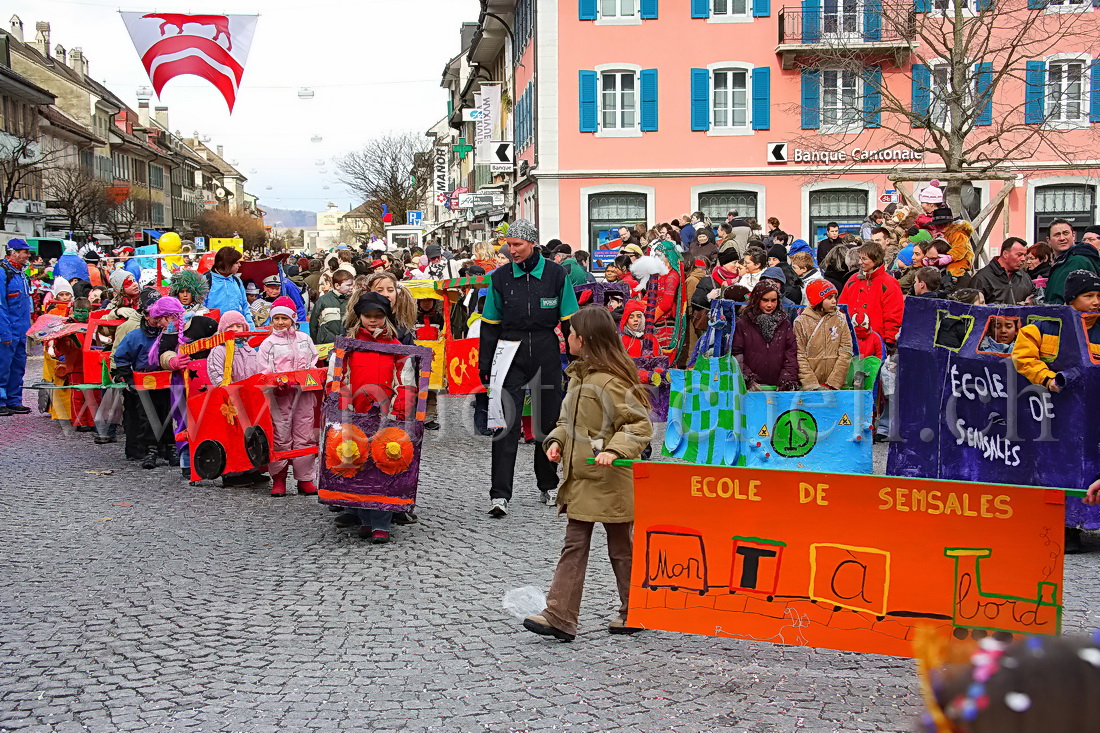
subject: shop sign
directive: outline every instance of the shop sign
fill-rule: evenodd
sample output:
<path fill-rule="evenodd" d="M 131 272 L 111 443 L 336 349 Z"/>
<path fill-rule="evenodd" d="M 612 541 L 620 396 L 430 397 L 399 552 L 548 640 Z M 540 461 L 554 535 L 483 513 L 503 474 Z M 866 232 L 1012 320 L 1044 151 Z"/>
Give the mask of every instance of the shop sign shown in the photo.
<path fill-rule="evenodd" d="M 868 163 L 891 163 L 906 162 L 915 163 L 924 161 L 924 152 L 902 147 L 895 147 L 876 149 L 866 149 L 855 146 L 849 150 L 817 150 L 794 147 L 784 142 L 769 142 L 766 149 L 767 162 L 772 164 L 803 163 L 834 165 L 842 165 Z"/>

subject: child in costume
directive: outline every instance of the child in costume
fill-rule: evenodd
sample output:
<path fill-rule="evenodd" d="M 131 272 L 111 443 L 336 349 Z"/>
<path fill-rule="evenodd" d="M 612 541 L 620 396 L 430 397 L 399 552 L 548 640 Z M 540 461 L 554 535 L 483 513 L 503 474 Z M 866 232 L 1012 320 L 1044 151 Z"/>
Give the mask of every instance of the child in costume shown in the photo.
<path fill-rule="evenodd" d="M 257 350 L 248 344 L 246 339 L 236 339 L 234 346 L 234 353 L 228 382 L 239 381 L 260 373 Z M 210 383 L 214 386 L 221 385 L 230 369 L 230 365 L 226 363 L 226 347 L 224 344 L 212 348 L 207 358 L 207 372 Z M 248 325 L 242 314 L 236 311 L 228 311 L 221 315 L 218 326 L 218 333 L 228 332 L 239 333 L 248 332 Z"/>
<path fill-rule="evenodd" d="M 158 456 L 163 456 L 171 462 L 176 450 L 170 415 L 170 397 L 168 389 L 143 390 L 139 393 L 133 387 L 140 373 L 160 371 L 160 342 L 163 334 L 170 322 L 183 323 L 183 306 L 176 298 L 162 297 L 151 303 L 138 328 L 128 332 L 116 346 L 113 355 L 113 375 L 116 381 L 125 381 L 130 387 L 125 394 L 124 413 L 128 454 L 142 457 L 142 469 L 156 468 Z M 172 370 L 182 369 L 191 359 L 187 356 L 176 356 L 169 365 Z"/>
<path fill-rule="evenodd" d="M 838 290 L 830 281 L 819 279 L 810 282 L 805 290 L 808 307 L 804 308 L 793 324 L 796 339 L 800 381 L 804 390 L 831 389 L 835 390 L 844 389 L 852 354 L 852 338 L 846 319 L 837 307 Z"/>
<path fill-rule="evenodd" d="M 415 410 L 416 390 L 407 357 L 395 354 L 355 351 L 348 354 L 345 366 L 347 381 L 341 392 L 341 410 L 349 407 L 356 412 L 365 413 L 376 407 L 384 414 L 388 411 L 395 420 L 404 420 L 411 409 Z M 391 302 L 385 295 L 371 291 L 360 293 L 346 319 L 348 337 L 371 343 L 399 345 Z M 357 513 L 360 537 L 379 545 L 389 542 L 394 513 L 387 511 L 360 509 Z M 336 520 L 337 526 L 353 526 L 352 518 L 346 514 Z"/>
<path fill-rule="evenodd" d="M 297 312 L 294 302 L 289 297 L 281 296 L 274 301 L 270 309 L 272 332 L 258 348 L 257 356 L 260 371 L 266 373 L 286 372 L 314 368 L 317 362 L 318 354 L 310 337 L 297 329 Z M 315 419 L 317 406 L 316 393 L 290 387 L 275 389 L 272 408 L 273 440 L 275 451 L 285 451 L 317 446 L 319 440 Z M 316 455 L 307 455 L 289 459 L 272 461 L 269 465 L 272 481 L 271 496 L 285 497 L 288 466 L 293 464 L 298 493 L 310 495 L 318 493 L 314 481 L 316 474 Z"/>
<path fill-rule="evenodd" d="M 193 315 L 205 315 L 211 310 L 205 307 L 204 301 L 209 289 L 206 279 L 194 271 L 188 270 L 180 270 L 172 276 L 169 282 L 169 294 L 177 298 L 184 307 L 185 317 L 188 321 Z"/>
<path fill-rule="evenodd" d="M 586 306 L 576 313 L 570 321 L 569 350 L 577 358 L 568 368 L 569 386 L 556 428 L 544 439 L 548 459 L 563 464 L 563 480 L 555 502 L 568 517 L 564 545 L 547 598 L 547 606 L 540 614 L 524 619 L 523 626 L 534 633 L 570 642 L 575 638 L 588 556 L 595 522 L 603 523 L 607 537 L 608 552 L 616 580 L 620 601 L 619 614 L 609 623 L 608 632 L 618 634 L 640 631 L 625 625 L 631 575 L 633 508 L 633 469 L 611 465 L 615 459 L 637 459 L 652 438 L 648 393 L 640 386 L 635 365 L 622 345 L 614 321 L 606 309 Z M 595 467 L 586 462 L 595 455 Z"/>
<path fill-rule="evenodd" d="M 645 312 L 646 304 L 642 301 L 632 299 L 625 304 L 620 325 L 622 342 L 630 357 L 643 357 L 643 347 L 646 340 L 645 329 Z M 649 336 L 652 347 L 651 355 L 657 355 L 661 353 L 655 337 Z"/>

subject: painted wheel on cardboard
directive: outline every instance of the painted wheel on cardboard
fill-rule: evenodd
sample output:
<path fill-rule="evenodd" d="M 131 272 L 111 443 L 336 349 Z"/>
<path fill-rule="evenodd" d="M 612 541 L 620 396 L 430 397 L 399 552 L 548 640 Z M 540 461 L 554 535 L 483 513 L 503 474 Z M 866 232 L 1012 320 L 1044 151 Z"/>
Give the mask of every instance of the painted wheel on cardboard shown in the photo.
<path fill-rule="evenodd" d="M 251 426 L 245 429 L 244 436 L 245 452 L 254 467 L 262 467 L 267 465 L 270 461 L 270 446 L 265 432 L 260 426 Z"/>
<path fill-rule="evenodd" d="M 210 480 L 218 478 L 224 471 L 226 464 L 226 451 L 221 444 L 213 440 L 206 440 L 201 442 L 195 451 L 193 460 L 195 473 L 204 480 Z"/>
<path fill-rule="evenodd" d="M 371 455 L 378 469 L 384 473 L 391 475 L 395 475 L 408 469 L 412 462 L 415 452 L 415 448 L 409 435 L 404 430 L 394 427 L 388 427 L 377 432 L 371 439 Z"/>
<path fill-rule="evenodd" d="M 328 429 L 325 439 L 325 465 L 328 470 L 339 476 L 350 478 L 358 474 L 370 455 L 370 442 L 363 430 L 353 424 L 342 424 Z"/>

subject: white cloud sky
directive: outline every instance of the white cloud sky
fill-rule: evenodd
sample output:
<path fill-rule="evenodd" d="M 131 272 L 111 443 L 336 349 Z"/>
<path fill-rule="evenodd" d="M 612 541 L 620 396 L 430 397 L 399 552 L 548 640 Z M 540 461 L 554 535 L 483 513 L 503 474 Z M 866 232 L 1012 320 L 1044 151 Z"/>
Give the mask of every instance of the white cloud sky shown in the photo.
<path fill-rule="evenodd" d="M 232 117 L 217 89 L 201 78 L 186 75 L 169 81 L 156 103 L 169 106 L 169 127 L 188 135 L 197 130 L 225 148 L 225 157 L 250 178 L 246 188 L 268 206 L 321 211 L 330 200 L 341 208 L 360 203 L 338 184 L 332 157 L 362 145 L 368 138 L 393 130 L 426 130 L 446 114 L 446 94 L 438 85 L 446 62 L 458 52 L 460 23 L 478 20 L 479 0 L 362 0 L 355 2 L 284 0 L 255 0 L 254 5 L 196 5 L 194 0 L 157 0 L 144 7 L 79 0 L 8 0 L 2 20 L 5 30 L 12 12 L 23 20 L 25 41 L 34 41 L 36 21 L 51 23 L 51 46 L 81 47 L 89 61 L 90 74 L 136 109 L 138 87 L 151 85 L 117 10 L 219 14 L 261 14 Z M 296 91 L 306 85 L 316 91 L 313 100 L 300 101 Z M 314 134 L 323 137 L 322 143 L 311 143 Z"/>

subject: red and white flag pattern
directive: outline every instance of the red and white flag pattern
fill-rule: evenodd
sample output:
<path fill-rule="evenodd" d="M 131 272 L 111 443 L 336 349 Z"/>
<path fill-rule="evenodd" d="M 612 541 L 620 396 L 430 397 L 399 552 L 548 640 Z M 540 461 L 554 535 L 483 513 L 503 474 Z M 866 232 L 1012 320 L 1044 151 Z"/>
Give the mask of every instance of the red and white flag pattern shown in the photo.
<path fill-rule="evenodd" d="M 222 15 L 162 13 L 120 12 L 133 42 L 158 96 L 168 81 L 174 77 L 189 74 L 207 79 L 220 91 L 232 113 L 243 75 L 245 65 L 259 15 Z"/>

